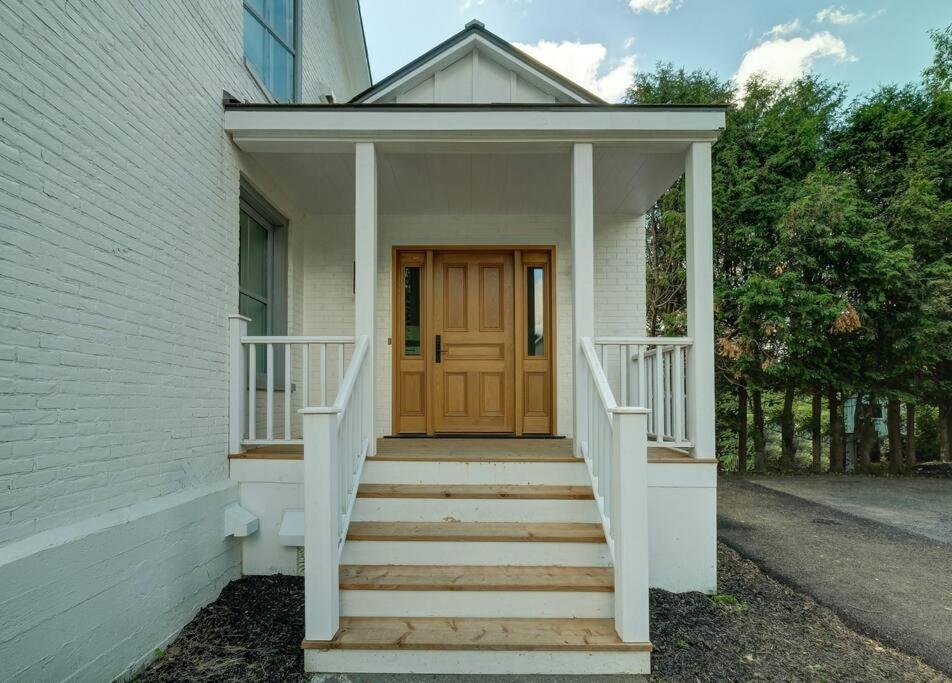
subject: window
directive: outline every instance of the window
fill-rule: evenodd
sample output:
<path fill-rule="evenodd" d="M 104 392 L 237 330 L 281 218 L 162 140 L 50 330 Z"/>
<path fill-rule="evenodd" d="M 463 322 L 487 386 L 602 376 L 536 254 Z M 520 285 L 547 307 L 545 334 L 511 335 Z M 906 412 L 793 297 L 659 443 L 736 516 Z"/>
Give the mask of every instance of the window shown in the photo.
<path fill-rule="evenodd" d="M 239 313 L 252 319 L 248 326 L 248 334 L 254 336 L 270 335 L 279 336 L 287 333 L 287 224 L 285 219 L 277 212 L 256 192 L 242 184 L 239 217 Z M 256 362 L 259 373 L 264 373 L 266 369 L 266 348 L 260 345 L 256 350 Z M 278 378 L 283 377 L 278 370 L 283 370 L 283 354 L 275 354 L 275 373 Z"/>
<path fill-rule="evenodd" d="M 526 309 L 527 355 L 531 357 L 545 356 L 545 333 L 544 329 L 545 317 L 545 297 L 544 268 L 540 266 L 531 266 L 526 269 Z"/>
<path fill-rule="evenodd" d="M 420 301 L 421 297 L 420 277 L 421 271 L 420 266 L 409 266 L 404 268 L 404 318 L 404 355 L 409 356 L 421 356 L 421 349 Z"/>
<path fill-rule="evenodd" d="M 274 99 L 280 102 L 292 102 L 295 98 L 297 8 L 295 0 L 244 0 L 244 52 L 246 61 Z"/>

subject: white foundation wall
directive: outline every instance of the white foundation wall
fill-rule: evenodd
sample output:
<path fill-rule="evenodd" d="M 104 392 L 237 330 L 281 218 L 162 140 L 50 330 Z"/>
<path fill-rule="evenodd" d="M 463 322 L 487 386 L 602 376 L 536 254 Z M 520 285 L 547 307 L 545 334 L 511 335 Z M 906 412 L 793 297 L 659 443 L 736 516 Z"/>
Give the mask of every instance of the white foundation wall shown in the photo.
<path fill-rule="evenodd" d="M 507 214 L 446 214 L 382 214 L 378 219 L 378 259 L 376 317 L 376 434 L 381 437 L 392 433 L 391 404 L 392 340 L 392 250 L 394 246 L 425 245 L 429 246 L 502 245 L 552 245 L 556 246 L 557 433 L 572 435 L 572 263 L 570 226 L 568 216 Z M 310 335 L 353 335 L 354 222 L 353 215 L 327 215 L 308 217 L 310 231 L 299 232 L 303 275 L 303 333 Z M 645 325 L 644 232 L 642 219 L 633 217 L 597 216 L 595 233 L 596 307 L 596 330 L 599 335 L 643 334 Z"/>
<path fill-rule="evenodd" d="M 105 0 L 97 3 L 0 3 L 0 632 L 0 680 L 108 680 L 127 673 L 149 658 L 240 570 L 240 544 L 223 536 L 223 509 L 239 497 L 227 471 L 228 340 L 226 315 L 237 311 L 239 183 L 242 174 L 290 218 L 292 235 L 303 219 L 267 175 L 239 155 L 223 131 L 222 91 L 253 102 L 265 98 L 243 63 L 241 2 L 234 0 L 139 2 Z M 335 47 L 304 52 L 303 74 L 322 73 L 343 97 L 355 88 L 332 63 Z M 327 21 L 330 0 L 307 0 L 315 25 Z M 303 291 L 299 261 L 291 260 L 291 292 Z M 292 331 L 300 327 L 300 309 L 291 308 Z"/>

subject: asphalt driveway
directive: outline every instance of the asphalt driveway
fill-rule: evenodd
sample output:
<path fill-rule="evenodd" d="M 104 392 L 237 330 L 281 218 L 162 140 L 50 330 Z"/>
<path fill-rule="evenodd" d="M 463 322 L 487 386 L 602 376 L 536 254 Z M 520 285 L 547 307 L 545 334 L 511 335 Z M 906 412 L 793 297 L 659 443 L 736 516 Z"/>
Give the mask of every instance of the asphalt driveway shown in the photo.
<path fill-rule="evenodd" d="M 843 620 L 860 631 L 914 655 L 952 675 L 952 481 L 888 480 L 860 477 L 724 478 L 719 481 L 719 538 L 759 564 L 767 572 L 832 608 Z"/>

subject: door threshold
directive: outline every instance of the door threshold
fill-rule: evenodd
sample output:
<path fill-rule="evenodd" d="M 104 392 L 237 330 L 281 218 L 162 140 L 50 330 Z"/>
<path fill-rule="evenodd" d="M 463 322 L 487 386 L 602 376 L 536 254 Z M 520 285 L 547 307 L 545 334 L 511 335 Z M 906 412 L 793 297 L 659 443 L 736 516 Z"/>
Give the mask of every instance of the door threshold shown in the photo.
<path fill-rule="evenodd" d="M 501 433 L 464 433 L 442 434 L 429 435 L 420 433 L 422 434 L 411 434 L 389 435 L 381 437 L 384 439 L 431 439 L 435 440 L 444 439 L 489 439 L 498 440 L 502 439 L 521 440 L 557 440 L 566 439 L 567 437 L 563 435 L 555 435 L 535 434 L 518 436 L 513 434 Z"/>

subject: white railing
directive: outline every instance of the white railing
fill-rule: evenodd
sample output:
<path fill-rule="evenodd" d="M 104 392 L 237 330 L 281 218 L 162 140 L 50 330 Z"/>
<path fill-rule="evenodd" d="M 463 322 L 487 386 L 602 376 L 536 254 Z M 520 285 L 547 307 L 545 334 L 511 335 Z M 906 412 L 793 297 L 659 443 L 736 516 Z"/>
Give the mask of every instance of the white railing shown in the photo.
<path fill-rule="evenodd" d="M 594 495 L 613 562 L 615 587 L 615 627 L 620 638 L 626 642 L 645 642 L 649 641 L 648 608 L 647 434 L 648 408 L 618 406 L 591 338 L 584 338 L 580 340 L 583 358 L 577 365 L 581 402 L 576 408 L 579 412 L 579 449 L 588 470 Z"/>
<path fill-rule="evenodd" d="M 362 336 L 357 339 L 352 357 L 333 405 L 325 407 L 310 407 L 300 410 L 304 420 L 305 613 L 305 638 L 311 640 L 330 640 L 339 629 L 339 565 L 363 467 L 374 435 L 373 414 L 373 383 L 368 362 L 369 337 Z"/>
<path fill-rule="evenodd" d="M 595 344 L 601 365 L 613 389 L 617 390 L 620 405 L 647 407 L 651 412 L 648 422 L 648 437 L 654 444 L 677 448 L 690 448 L 694 445 L 689 437 L 689 427 L 687 423 L 687 405 L 686 378 L 692 340 L 686 337 L 604 337 L 596 339 Z"/>
<path fill-rule="evenodd" d="M 249 446 L 303 444 L 302 426 L 296 409 L 315 405 L 326 406 L 333 402 L 342 384 L 347 359 L 352 353 L 355 338 L 346 336 L 248 336 L 247 331 L 248 318 L 233 314 L 229 319 L 230 349 L 230 381 L 229 442 L 230 452 L 237 453 Z M 264 363 L 259 362 L 259 352 L 263 348 Z"/>

